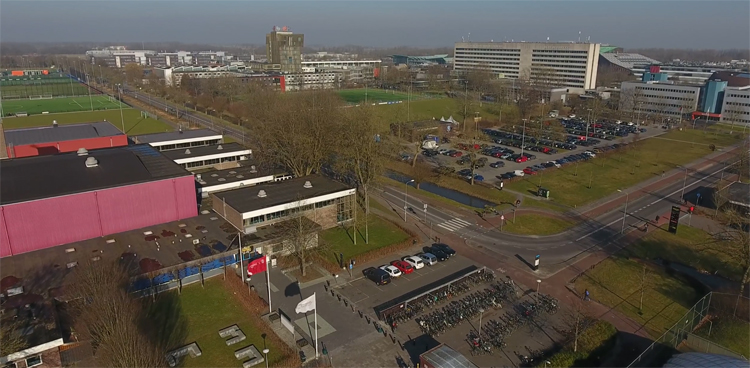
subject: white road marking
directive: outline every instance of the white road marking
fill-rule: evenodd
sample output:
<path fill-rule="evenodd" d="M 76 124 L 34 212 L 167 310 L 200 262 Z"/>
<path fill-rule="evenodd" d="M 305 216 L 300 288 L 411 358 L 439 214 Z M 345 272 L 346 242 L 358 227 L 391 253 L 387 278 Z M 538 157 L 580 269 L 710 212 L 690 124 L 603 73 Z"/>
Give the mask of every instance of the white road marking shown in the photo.
<path fill-rule="evenodd" d="M 437 225 L 439 226 L 450 231 L 456 231 L 460 229 L 471 225 L 472 224 L 464 220 L 456 218 L 453 219 Z"/>

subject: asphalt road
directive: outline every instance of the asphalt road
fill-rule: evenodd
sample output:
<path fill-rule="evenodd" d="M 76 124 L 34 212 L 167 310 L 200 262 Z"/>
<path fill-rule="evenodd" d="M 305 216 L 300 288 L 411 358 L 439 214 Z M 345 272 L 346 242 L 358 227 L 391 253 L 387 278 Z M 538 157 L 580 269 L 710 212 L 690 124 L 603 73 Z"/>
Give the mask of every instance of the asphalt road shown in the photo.
<path fill-rule="evenodd" d="M 478 246 L 504 257 L 514 257 L 520 253 L 527 259 L 537 254 L 543 255 L 546 264 L 562 263 L 585 252 L 590 252 L 609 247 L 621 246 L 616 240 L 621 236 L 621 232 L 637 231 L 646 221 L 670 212 L 672 206 L 682 204 L 683 180 L 685 188 L 685 197 L 692 202 L 696 201 L 696 193 L 701 192 L 705 194 L 702 200 L 710 200 L 710 190 L 706 188 L 720 179 L 721 172 L 724 168 L 724 164 L 708 162 L 696 171 L 690 171 L 684 179 L 641 197 L 628 202 L 627 213 L 624 217 L 624 206 L 595 218 L 590 219 L 565 232 L 550 236 L 524 236 L 502 233 L 497 229 L 488 229 L 477 224 L 475 220 L 470 220 L 445 208 L 428 208 L 427 214 L 423 211 L 424 203 L 419 199 L 407 194 L 406 198 L 407 207 L 415 211 L 407 210 L 407 221 L 418 221 L 429 225 L 436 234 L 450 232 L 463 238 L 469 245 Z M 400 188 L 387 187 L 381 194 L 402 217 L 405 194 Z M 506 221 L 512 217 L 512 213 L 506 213 Z"/>

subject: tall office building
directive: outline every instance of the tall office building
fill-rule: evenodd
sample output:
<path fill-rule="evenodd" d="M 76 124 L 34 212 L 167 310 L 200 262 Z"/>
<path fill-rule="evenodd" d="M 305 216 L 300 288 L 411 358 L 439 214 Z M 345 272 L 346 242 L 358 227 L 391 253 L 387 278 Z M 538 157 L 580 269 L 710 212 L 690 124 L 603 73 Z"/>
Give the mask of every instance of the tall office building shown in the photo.
<path fill-rule="evenodd" d="M 458 72 L 474 69 L 488 69 L 501 78 L 522 79 L 526 80 L 543 79 L 546 86 L 591 89 L 595 89 L 598 62 L 601 45 L 592 43 L 527 42 L 456 42 L 454 53 L 454 70 Z"/>
<path fill-rule="evenodd" d="M 297 73 L 302 72 L 302 48 L 304 44 L 304 34 L 295 34 L 286 26 L 282 27 L 274 26 L 273 31 L 266 35 L 266 42 L 268 63 L 278 65 L 278 68 L 272 68 L 282 72 Z"/>

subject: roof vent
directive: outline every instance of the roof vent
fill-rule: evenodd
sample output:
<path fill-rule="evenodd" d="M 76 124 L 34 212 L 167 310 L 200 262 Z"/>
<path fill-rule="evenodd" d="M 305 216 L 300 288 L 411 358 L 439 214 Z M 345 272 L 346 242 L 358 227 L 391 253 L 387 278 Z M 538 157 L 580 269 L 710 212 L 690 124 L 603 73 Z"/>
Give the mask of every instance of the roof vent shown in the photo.
<path fill-rule="evenodd" d="M 85 162 L 86 167 L 97 167 L 98 165 L 98 161 L 96 158 L 92 157 L 88 157 Z"/>
<path fill-rule="evenodd" d="M 86 156 L 88 155 L 88 151 L 87 149 L 82 147 L 77 150 L 77 155 L 80 156 Z"/>
<path fill-rule="evenodd" d="M 236 171 L 229 171 L 229 174 L 233 174 L 232 175 L 236 174 Z"/>
<path fill-rule="evenodd" d="M 257 173 L 257 170 L 255 165 L 252 165 L 250 168 L 250 173 Z"/>
<path fill-rule="evenodd" d="M 202 179 L 202 175 L 200 174 L 196 174 L 196 178 L 200 181 Z"/>
<path fill-rule="evenodd" d="M 223 150 L 223 146 L 222 145 L 218 145 L 217 148 L 217 150 Z"/>
<path fill-rule="evenodd" d="M 240 174 L 241 175 L 237 175 L 236 178 L 240 179 L 244 178 L 244 176 Z"/>
<path fill-rule="evenodd" d="M 219 178 L 217 179 L 219 182 L 223 182 L 227 180 L 224 178 Z"/>
<path fill-rule="evenodd" d="M 185 152 L 185 154 L 191 154 L 191 151 L 188 149 L 186 149 Z"/>
<path fill-rule="evenodd" d="M 220 175 L 213 173 L 215 174 L 211 174 L 211 177 L 217 177 Z"/>
<path fill-rule="evenodd" d="M 52 120 L 54 121 L 52 123 L 53 127 L 58 127 L 58 124 L 56 120 Z"/>
<path fill-rule="evenodd" d="M 264 198 L 268 196 L 267 195 L 265 191 L 264 190 L 260 190 L 258 194 L 259 199 L 260 198 Z"/>
<path fill-rule="evenodd" d="M 305 188 L 311 188 L 313 187 L 310 181 L 306 181 L 303 186 Z"/>

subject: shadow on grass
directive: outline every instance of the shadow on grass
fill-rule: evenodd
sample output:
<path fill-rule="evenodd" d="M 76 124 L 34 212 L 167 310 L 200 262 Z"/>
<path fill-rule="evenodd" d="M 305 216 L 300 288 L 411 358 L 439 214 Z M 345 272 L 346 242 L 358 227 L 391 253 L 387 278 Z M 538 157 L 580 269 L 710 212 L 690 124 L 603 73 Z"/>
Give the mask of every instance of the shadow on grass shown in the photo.
<path fill-rule="evenodd" d="M 142 301 L 145 312 L 139 322 L 140 328 L 153 345 L 159 347 L 160 350 L 166 351 L 185 344 L 188 332 L 188 326 L 187 321 L 182 312 L 182 307 L 180 297 L 176 292 L 165 292 L 157 295 L 154 299 L 145 297 Z"/>

